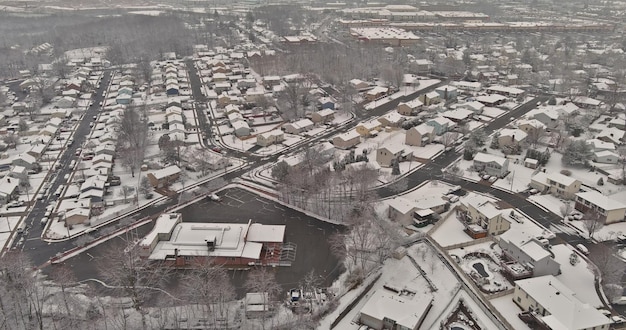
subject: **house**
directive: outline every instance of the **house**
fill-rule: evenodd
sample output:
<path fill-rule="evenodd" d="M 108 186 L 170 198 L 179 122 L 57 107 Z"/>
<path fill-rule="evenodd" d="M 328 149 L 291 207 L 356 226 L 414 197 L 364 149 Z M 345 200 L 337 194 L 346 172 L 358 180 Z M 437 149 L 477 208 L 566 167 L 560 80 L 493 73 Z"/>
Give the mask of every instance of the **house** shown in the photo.
<path fill-rule="evenodd" d="M 617 164 L 620 158 L 621 157 L 617 154 L 609 150 L 602 150 L 604 151 L 599 151 L 595 152 L 593 156 L 593 160 L 597 163 L 608 164 Z"/>
<path fill-rule="evenodd" d="M 429 73 L 431 69 L 434 64 L 431 60 L 425 59 L 416 59 L 414 62 L 417 72 L 422 73 Z"/>
<path fill-rule="evenodd" d="M 321 97 L 318 99 L 318 103 L 321 109 L 335 109 L 335 104 L 333 100 L 329 97 Z"/>
<path fill-rule="evenodd" d="M 478 171 L 487 173 L 488 175 L 492 175 L 500 177 L 504 177 L 508 172 L 509 160 L 503 157 L 495 155 L 480 152 L 475 155 L 473 162 L 473 167 Z"/>
<path fill-rule="evenodd" d="M 315 123 L 326 123 L 332 121 L 334 118 L 335 111 L 331 109 L 322 109 L 322 110 L 312 113 L 311 120 Z"/>
<path fill-rule="evenodd" d="M 442 113 L 439 115 L 456 123 L 466 122 L 474 115 L 474 112 L 471 110 L 463 108 L 457 108 L 453 110 L 449 110 Z"/>
<path fill-rule="evenodd" d="M 508 87 L 499 85 L 495 85 L 487 88 L 487 92 L 495 94 L 499 94 L 505 96 L 515 98 L 522 96 L 525 92 L 523 89 L 516 88 L 512 87 Z"/>
<path fill-rule="evenodd" d="M 616 148 L 614 144 L 610 142 L 606 142 L 598 139 L 591 139 L 586 141 L 586 144 L 590 146 L 592 150 L 596 152 L 601 151 L 614 151 Z"/>
<path fill-rule="evenodd" d="M 36 168 L 38 165 L 35 158 L 31 155 L 27 153 L 23 153 L 25 154 L 20 154 L 15 157 L 12 161 L 11 164 L 17 166 L 22 166 L 30 170 Z"/>
<path fill-rule="evenodd" d="M 546 125 L 544 124 L 540 121 L 536 119 L 531 119 L 529 120 L 520 120 L 518 123 L 518 128 L 523 131 L 528 135 L 526 136 L 538 136 L 546 129 Z"/>
<path fill-rule="evenodd" d="M 361 135 L 366 137 L 371 135 L 375 135 L 381 130 L 383 126 L 381 122 L 375 119 L 368 121 L 359 123 L 356 127 L 355 129 L 357 133 Z"/>
<path fill-rule="evenodd" d="M 550 253 L 537 238 L 529 236 L 513 230 L 499 235 L 498 243 L 507 261 L 504 263 L 510 266 L 512 261 L 518 264 L 530 271 L 530 276 L 558 275 L 561 273 L 560 264 L 552 257 Z"/>
<path fill-rule="evenodd" d="M 6 204 L 12 200 L 17 197 L 18 192 L 19 180 L 10 177 L 4 176 L 0 181 L 0 205 Z"/>
<path fill-rule="evenodd" d="M 505 103 L 507 99 L 505 96 L 497 94 L 490 94 L 486 95 L 477 96 L 475 101 L 477 101 L 484 104 L 485 106 L 489 106 L 494 107 L 501 104 Z"/>
<path fill-rule="evenodd" d="M 131 95 L 123 94 L 119 94 L 115 99 L 117 104 L 127 105 L 131 103 L 132 101 L 132 97 Z"/>
<path fill-rule="evenodd" d="M 583 214 L 591 211 L 597 213 L 602 221 L 606 224 L 615 223 L 615 222 L 624 221 L 626 210 L 626 205 L 624 202 L 616 200 L 602 194 L 602 193 L 592 190 L 589 191 L 577 193 L 575 199 L 575 209 L 583 213 Z"/>
<path fill-rule="evenodd" d="M 427 93 L 420 96 L 419 99 L 425 106 L 429 106 L 430 105 L 439 103 L 443 100 L 442 99 L 439 94 L 435 90 L 431 92 Z"/>
<path fill-rule="evenodd" d="M 378 118 L 378 120 L 383 126 L 392 127 L 399 127 L 402 123 L 404 121 L 404 117 L 396 111 L 395 110 L 389 112 L 382 116 Z"/>
<path fill-rule="evenodd" d="M 446 86 L 441 86 L 436 88 L 435 90 L 438 94 L 441 99 L 445 101 L 452 100 L 456 99 L 458 95 L 458 90 L 456 87 L 448 85 L 444 85 Z"/>
<path fill-rule="evenodd" d="M 257 136 L 257 140 L 256 144 L 260 146 L 265 147 L 275 144 L 278 144 L 284 141 L 284 134 L 281 130 L 277 129 L 275 130 L 274 130 L 258 134 Z"/>
<path fill-rule="evenodd" d="M 420 112 L 423 106 L 423 104 L 419 99 L 415 99 L 408 102 L 402 102 L 398 104 L 397 108 L 397 112 L 405 116 L 413 116 Z"/>
<path fill-rule="evenodd" d="M 350 86 L 356 90 L 359 91 L 361 91 L 370 87 L 369 83 L 366 82 L 359 79 L 353 79 L 349 81 Z"/>
<path fill-rule="evenodd" d="M 459 105 L 459 107 L 465 108 L 470 110 L 473 111 L 474 114 L 480 114 L 482 113 L 485 106 L 484 104 L 477 101 L 472 101 L 470 102 L 464 103 Z"/>
<path fill-rule="evenodd" d="M 452 82 L 452 85 L 459 89 L 459 90 L 473 92 L 480 92 L 482 89 L 482 83 L 478 82 L 460 81 L 454 81 L 456 82 Z"/>
<path fill-rule="evenodd" d="M 420 125 L 413 127 L 406 131 L 405 136 L 405 144 L 407 145 L 420 147 L 431 142 L 435 136 L 434 131 L 435 133 L 435 129 L 433 126 L 422 123 Z"/>
<path fill-rule="evenodd" d="M 504 128 L 499 131 L 498 144 L 499 142 L 500 147 L 509 147 L 518 146 L 525 141 L 527 137 L 527 133 L 523 130 L 519 129 L 514 129 Z"/>
<path fill-rule="evenodd" d="M 19 166 L 13 166 L 10 171 L 8 175 L 10 177 L 17 179 L 20 183 L 25 182 L 28 178 L 28 171 L 25 167 Z"/>
<path fill-rule="evenodd" d="M 246 122 L 242 120 L 238 120 L 230 123 L 233 129 L 234 134 L 239 137 L 243 136 L 247 136 L 250 135 L 250 128 L 247 122 Z"/>
<path fill-rule="evenodd" d="M 66 213 L 63 218 L 66 227 L 68 226 L 72 226 L 80 224 L 84 224 L 89 223 L 90 209 L 86 208 L 75 208 L 64 212 Z"/>
<path fill-rule="evenodd" d="M 492 235 L 500 235 L 510 229 L 510 223 L 507 217 L 511 209 L 500 207 L 496 202 L 481 195 L 472 193 L 461 199 L 460 204 L 459 211 L 465 218 L 467 226 L 467 233 L 474 238 L 485 237 L 487 234 Z"/>
<path fill-rule="evenodd" d="M 389 90 L 387 87 L 377 86 L 375 86 L 375 87 L 367 91 L 364 96 L 365 96 L 366 101 L 370 102 L 381 98 L 385 96 Z"/>
<path fill-rule="evenodd" d="M 75 103 L 76 99 L 72 97 L 68 96 L 65 96 L 56 101 L 56 106 L 60 108 L 72 108 Z"/>
<path fill-rule="evenodd" d="M 263 84 L 266 89 L 272 89 L 273 85 L 274 86 L 280 85 L 281 81 L 281 78 L 278 76 L 266 76 L 262 78 Z"/>
<path fill-rule="evenodd" d="M 550 108 L 546 109 L 535 109 L 541 111 L 536 111 L 531 118 L 537 120 L 543 124 L 543 125 L 549 129 L 555 128 L 558 124 L 559 114 L 557 110 Z"/>
<path fill-rule="evenodd" d="M 40 143 L 30 148 L 26 153 L 32 156 L 36 159 L 39 159 L 44 153 L 46 151 L 47 145 L 43 143 Z"/>
<path fill-rule="evenodd" d="M 283 125 L 284 131 L 290 134 L 299 134 L 309 130 L 313 128 L 314 127 L 314 123 L 309 119 L 302 119 L 295 122 Z"/>
<path fill-rule="evenodd" d="M 608 330 L 612 322 L 609 318 L 604 315 L 587 301 L 582 301 L 580 297 L 560 281 L 554 275 L 547 275 L 538 277 L 515 281 L 515 287 L 513 295 L 513 301 L 521 308 L 523 312 L 530 312 L 530 316 L 538 323 L 538 327 L 542 329 L 598 330 Z"/>
<path fill-rule="evenodd" d="M 332 144 L 337 148 L 346 150 L 352 148 L 360 143 L 360 134 L 355 130 L 351 130 L 347 132 L 333 137 Z"/>
<path fill-rule="evenodd" d="M 406 293 L 406 290 L 394 289 L 394 284 L 386 284 L 374 292 L 360 310 L 359 315 L 359 322 L 367 327 L 378 330 L 387 329 L 391 329 L 416 330 L 420 328 L 432 305 L 433 298 L 427 295 L 414 294 L 415 292 Z"/>
<path fill-rule="evenodd" d="M 448 131 L 450 128 L 454 126 L 454 122 L 453 122 L 446 118 L 442 117 L 436 117 L 426 122 L 427 125 L 434 127 L 434 133 L 437 135 L 441 135 Z"/>
<path fill-rule="evenodd" d="M 412 156 L 412 152 L 405 150 L 404 146 L 395 144 L 394 144 L 381 147 L 377 149 L 376 160 L 380 166 L 385 167 L 391 167 L 394 159 L 399 162 L 407 159 Z"/>
<path fill-rule="evenodd" d="M 561 198 L 572 199 L 576 196 L 574 195 L 579 192 L 582 183 L 578 180 L 568 176 L 558 173 L 552 173 L 548 174 L 543 172 L 539 172 L 531 178 L 530 188 L 531 187 L 542 193 L 549 193 Z"/>
<path fill-rule="evenodd" d="M 147 176 L 151 184 L 155 188 L 162 188 L 167 187 L 178 179 L 180 175 L 181 171 L 179 167 L 174 165 L 168 167 L 148 173 Z"/>
<path fill-rule="evenodd" d="M 599 140 L 617 145 L 620 145 L 626 142 L 626 131 L 624 131 L 614 127 L 610 127 L 602 130 L 596 137 Z"/>
<path fill-rule="evenodd" d="M 241 224 L 233 223 L 205 223 L 183 222 L 181 214 L 177 213 L 166 213 L 159 216 L 153 229 L 138 243 L 140 257 L 145 259 L 162 262 L 173 266 L 182 267 L 202 264 L 209 260 L 218 265 L 248 265 L 252 263 L 267 266 L 278 266 L 284 239 L 286 225 L 266 225 L 250 222 Z"/>
<path fill-rule="evenodd" d="M 524 162 L 524 166 L 528 168 L 535 169 L 539 166 L 539 162 L 537 159 L 531 158 L 525 158 Z"/>
<path fill-rule="evenodd" d="M 229 104 L 224 107 L 224 113 L 225 115 L 229 115 L 233 113 L 240 113 L 240 111 L 239 106 L 233 104 Z"/>

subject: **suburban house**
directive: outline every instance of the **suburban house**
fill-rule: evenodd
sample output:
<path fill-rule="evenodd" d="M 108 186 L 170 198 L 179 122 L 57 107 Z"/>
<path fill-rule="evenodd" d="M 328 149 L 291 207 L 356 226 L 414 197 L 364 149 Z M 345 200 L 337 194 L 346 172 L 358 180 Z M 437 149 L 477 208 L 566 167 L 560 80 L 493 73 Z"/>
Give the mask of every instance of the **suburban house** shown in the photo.
<path fill-rule="evenodd" d="M 471 194 L 461 199 L 459 212 L 465 218 L 466 232 L 474 238 L 480 238 L 489 235 L 500 235 L 510 229 L 510 223 L 507 217 L 510 213 L 511 209 L 501 207 L 495 202 L 483 196 L 476 194 Z"/>
<path fill-rule="evenodd" d="M 602 151 L 594 152 L 593 159 L 596 163 L 609 164 L 617 164 L 620 158 L 621 157 L 617 154 L 609 150 L 604 150 Z"/>
<path fill-rule="evenodd" d="M 419 99 L 425 106 L 428 106 L 434 104 L 440 103 L 442 100 L 441 96 L 436 91 L 432 91 L 432 92 L 427 93 L 420 96 Z"/>
<path fill-rule="evenodd" d="M 557 275 L 561 273 L 560 264 L 552 257 L 550 253 L 538 239 L 513 230 L 499 236 L 498 243 L 507 261 L 503 261 L 507 268 L 514 268 L 513 264 L 519 265 L 528 271 L 528 275 L 532 276 Z M 520 278 L 511 274 L 513 278 Z"/>
<path fill-rule="evenodd" d="M 397 112 L 405 116 L 413 116 L 420 112 L 423 106 L 423 104 L 419 99 L 415 99 L 408 102 L 402 102 L 398 104 L 397 108 Z"/>
<path fill-rule="evenodd" d="M 359 315 L 359 322 L 366 326 L 377 330 L 388 329 L 398 329 L 415 330 L 420 328 L 430 309 L 433 302 L 433 298 L 427 295 L 416 294 L 416 293 L 399 288 L 395 289 L 393 284 L 385 284 L 371 295 L 368 300 L 361 309 Z"/>
<path fill-rule="evenodd" d="M 581 300 L 571 289 L 566 286 L 553 275 L 547 275 L 538 277 L 515 281 L 515 287 L 513 297 L 513 301 L 521 308 L 523 312 L 527 312 L 534 320 L 538 322 L 540 327 L 546 329 L 596 330 L 609 330 L 612 321 L 589 303 Z"/>
<path fill-rule="evenodd" d="M 514 129 L 504 128 L 499 131 L 500 135 L 498 138 L 498 142 L 501 147 L 509 147 L 518 146 L 525 141 L 527 137 L 527 133 L 520 129 Z"/>
<path fill-rule="evenodd" d="M 155 188 L 163 188 L 168 186 L 179 178 L 181 171 L 179 167 L 175 165 L 173 165 L 165 168 L 148 173 L 147 176 L 151 184 Z"/>
<path fill-rule="evenodd" d="M 550 129 L 555 128 L 558 124 L 559 114 L 557 110 L 550 108 L 546 109 L 534 109 L 537 110 L 531 118 L 537 120 Z"/>
<path fill-rule="evenodd" d="M 374 101 L 385 96 L 387 93 L 389 89 L 386 87 L 379 86 L 375 86 L 375 87 L 369 90 L 365 93 L 365 99 L 369 102 Z"/>
<path fill-rule="evenodd" d="M 0 181 L 0 205 L 5 204 L 17 197 L 18 192 L 19 180 L 4 176 Z"/>
<path fill-rule="evenodd" d="M 420 147 L 425 145 L 431 142 L 435 135 L 434 133 L 435 129 L 433 126 L 422 123 L 422 124 L 413 127 L 406 131 L 405 136 L 405 144 L 412 146 L 416 146 Z"/>
<path fill-rule="evenodd" d="M 582 182 L 576 179 L 559 173 L 552 173 L 548 174 L 543 172 L 539 172 L 531 178 L 530 186 L 535 189 L 536 189 L 541 193 L 549 193 L 561 198 L 573 199 L 580 189 Z"/>
<path fill-rule="evenodd" d="M 330 109 L 334 110 L 335 108 L 335 104 L 333 100 L 329 97 L 320 97 L 317 101 L 321 109 Z"/>
<path fill-rule="evenodd" d="M 394 145 L 386 145 L 377 149 L 376 160 L 381 167 L 391 167 L 394 159 L 400 162 L 406 160 L 410 157 L 412 157 L 412 151 L 406 151 L 403 145 L 392 144 Z"/>
<path fill-rule="evenodd" d="M 485 171 L 488 175 L 492 175 L 500 177 L 504 177 L 508 172 L 509 160 L 503 157 L 495 155 L 480 152 L 475 155 L 473 162 L 473 166 L 475 170 L 481 172 Z"/>
<path fill-rule="evenodd" d="M 378 118 L 378 120 L 383 126 L 392 127 L 399 127 L 405 119 L 401 114 L 394 110 L 389 112 L 382 116 Z"/>
<path fill-rule="evenodd" d="M 425 123 L 428 125 L 434 127 L 434 133 L 437 135 L 441 135 L 448 131 L 450 128 L 454 126 L 454 122 L 446 118 L 442 117 L 436 117 Z"/>
<path fill-rule="evenodd" d="M 16 156 L 12 161 L 12 165 L 18 166 L 22 166 L 28 169 L 33 169 L 38 166 L 36 159 L 31 155 L 27 153 L 23 153 Z"/>
<path fill-rule="evenodd" d="M 616 144 L 617 145 L 623 144 L 626 140 L 626 131 L 624 131 L 614 127 L 610 127 L 602 130 L 596 137 L 599 140 Z"/>
<path fill-rule="evenodd" d="M 325 123 L 333 120 L 334 118 L 335 111 L 332 109 L 322 109 L 322 110 L 312 113 L 311 118 L 311 120 L 315 123 Z"/>
<path fill-rule="evenodd" d="M 518 123 L 518 128 L 523 131 L 526 132 L 527 135 L 532 136 L 538 136 L 541 132 L 545 131 L 546 127 L 543 123 L 536 119 L 532 119 L 528 120 L 520 120 Z"/>
<path fill-rule="evenodd" d="M 383 126 L 383 124 L 379 121 L 375 119 L 368 121 L 359 123 L 356 127 L 355 129 L 357 133 L 361 135 L 366 137 L 371 135 L 375 135 L 380 131 L 382 130 Z"/>
<path fill-rule="evenodd" d="M 233 129 L 234 134 L 239 137 L 243 136 L 247 136 L 250 135 L 250 128 L 247 122 L 246 122 L 242 120 L 238 120 L 230 123 Z"/>
<path fill-rule="evenodd" d="M 182 222 L 182 215 L 178 213 L 166 213 L 159 216 L 153 229 L 138 244 L 140 257 L 150 260 L 163 261 L 167 264 L 179 267 L 192 266 L 204 263 L 207 259 L 219 265 L 253 265 L 274 266 L 283 265 L 281 257 L 286 226 L 282 225 L 266 225 L 249 222 L 244 224 L 228 223 L 204 223 Z"/>
<path fill-rule="evenodd" d="M 291 134 L 299 134 L 309 130 L 313 128 L 314 127 L 314 123 L 309 119 L 302 119 L 292 123 L 288 123 L 284 125 L 283 126 L 285 132 Z"/>
<path fill-rule="evenodd" d="M 591 190 L 586 192 L 580 192 L 576 194 L 575 203 L 575 209 L 583 213 L 583 214 L 592 211 L 597 213 L 605 224 L 615 223 L 624 220 L 626 211 L 626 204 L 620 201 L 615 200 L 596 191 Z"/>
<path fill-rule="evenodd" d="M 587 144 L 591 147 L 592 151 L 598 152 L 599 151 L 606 151 L 604 150 L 612 151 L 616 150 L 615 144 L 611 143 L 612 142 L 607 142 L 597 139 L 589 139 L 591 140 L 586 140 L 586 144 Z"/>
<path fill-rule="evenodd" d="M 63 218 L 66 226 L 72 226 L 80 224 L 84 224 L 89 223 L 90 209 L 86 208 L 75 208 L 64 212 L 66 213 Z"/>
<path fill-rule="evenodd" d="M 341 149 L 348 149 L 355 146 L 359 144 L 361 135 L 355 130 L 351 130 L 347 132 L 336 136 L 332 140 L 334 147 Z"/>
<path fill-rule="evenodd" d="M 452 100 L 456 99 L 458 95 L 458 90 L 456 87 L 448 85 L 444 85 L 446 86 L 441 86 L 436 88 L 434 91 L 438 93 L 440 98 L 445 101 Z"/>
<path fill-rule="evenodd" d="M 446 112 L 441 113 L 441 116 L 454 122 L 457 123 L 465 122 L 469 120 L 474 114 L 475 113 L 471 110 L 463 108 L 457 108 L 453 110 L 444 111 Z"/>
<path fill-rule="evenodd" d="M 275 144 L 281 143 L 284 139 L 284 134 L 281 130 L 277 129 L 275 130 L 274 130 L 258 134 L 257 136 L 257 140 L 256 144 L 260 146 L 265 147 Z"/>
<path fill-rule="evenodd" d="M 482 103 L 486 106 L 494 107 L 504 103 L 507 99 L 505 96 L 497 94 L 489 94 L 487 95 L 483 95 L 476 97 L 476 101 Z"/>
<path fill-rule="evenodd" d="M 349 81 L 351 87 L 352 86 L 355 90 L 360 91 L 361 91 L 370 87 L 369 83 L 361 80 L 359 79 L 353 79 Z"/>

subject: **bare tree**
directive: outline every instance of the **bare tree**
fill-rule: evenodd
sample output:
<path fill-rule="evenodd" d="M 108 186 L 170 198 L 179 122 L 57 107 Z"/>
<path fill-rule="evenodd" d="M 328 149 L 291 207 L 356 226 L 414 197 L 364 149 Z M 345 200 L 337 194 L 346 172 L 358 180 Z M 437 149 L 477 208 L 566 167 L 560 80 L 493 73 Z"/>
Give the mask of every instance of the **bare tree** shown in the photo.
<path fill-rule="evenodd" d="M 63 308 L 63 312 L 59 312 L 55 319 L 60 319 L 61 321 L 60 327 L 65 328 L 72 327 L 79 324 L 80 320 L 75 313 L 75 312 L 81 304 L 74 298 L 74 296 L 70 291 L 71 288 L 77 285 L 73 271 L 65 265 L 54 265 L 52 270 L 50 276 L 54 283 L 60 290 L 60 297 Z"/>
<path fill-rule="evenodd" d="M 132 242 L 125 244 L 118 244 L 107 251 L 100 260 L 99 267 L 99 271 L 108 282 L 109 285 L 119 289 L 125 296 L 129 297 L 132 303 L 132 308 L 141 314 L 142 329 L 147 329 L 146 316 L 144 308 L 146 301 L 150 295 L 157 291 L 162 290 L 162 286 L 169 276 L 170 269 L 168 266 L 156 261 L 151 261 L 139 257 L 139 248 Z"/>
<path fill-rule="evenodd" d="M 622 276 L 626 270 L 626 265 L 615 257 L 616 252 L 615 248 L 603 243 L 597 244 L 597 249 L 594 249 L 592 258 L 593 264 L 597 267 L 597 271 L 602 279 L 602 284 L 606 294 L 612 292 L 612 286 L 616 285 L 621 286 Z M 613 295 L 613 297 L 609 297 L 612 300 L 617 295 Z M 620 292 L 618 296 L 621 296 L 621 290 Z M 611 296 L 610 294 L 606 296 Z"/>
<path fill-rule="evenodd" d="M 569 202 L 564 204 L 559 208 L 560 213 L 563 217 L 564 218 L 572 213 L 573 209 L 572 205 Z"/>
<path fill-rule="evenodd" d="M 309 94 L 308 91 L 309 89 L 305 82 L 295 81 L 287 84 L 279 99 L 281 113 L 285 119 L 289 120 L 303 117 L 305 108 L 310 102 Z"/>
<path fill-rule="evenodd" d="M 583 216 L 582 220 L 584 227 L 587 231 L 590 239 L 594 237 L 592 236 L 603 227 L 605 223 L 604 222 L 605 220 L 600 213 L 596 212 L 598 211 L 588 210 Z"/>
<path fill-rule="evenodd" d="M 219 265 L 214 264 L 212 259 L 206 259 L 200 263 L 190 272 L 183 276 L 183 290 L 188 300 L 201 306 L 203 315 L 213 315 L 213 323 L 216 328 L 228 328 L 228 324 L 224 324 L 221 320 L 228 320 L 228 303 L 235 299 L 235 292 L 225 269 Z"/>
<path fill-rule="evenodd" d="M 123 164 L 131 170 L 132 177 L 134 177 L 136 169 L 141 165 L 148 142 L 148 130 L 147 119 L 138 113 L 137 109 L 133 107 L 129 107 L 124 110 L 124 114 L 120 123 L 117 149 L 121 157 Z"/>
<path fill-rule="evenodd" d="M 455 132 L 447 132 L 442 135 L 441 143 L 447 148 L 447 147 L 451 147 L 455 143 L 459 136 L 459 133 Z"/>
<path fill-rule="evenodd" d="M 124 203 L 127 203 L 128 201 L 128 197 L 135 189 L 134 187 L 126 185 L 124 185 L 120 187 L 119 193 L 124 199 Z"/>
<path fill-rule="evenodd" d="M 245 283 L 244 286 L 249 292 L 257 292 L 262 294 L 264 300 L 263 302 L 271 311 L 274 307 L 273 306 L 276 301 L 281 290 L 281 288 L 276 281 L 275 274 L 264 267 L 259 267 L 251 270 Z M 268 315 L 268 313 L 262 313 L 262 329 L 266 328 L 265 322 Z"/>

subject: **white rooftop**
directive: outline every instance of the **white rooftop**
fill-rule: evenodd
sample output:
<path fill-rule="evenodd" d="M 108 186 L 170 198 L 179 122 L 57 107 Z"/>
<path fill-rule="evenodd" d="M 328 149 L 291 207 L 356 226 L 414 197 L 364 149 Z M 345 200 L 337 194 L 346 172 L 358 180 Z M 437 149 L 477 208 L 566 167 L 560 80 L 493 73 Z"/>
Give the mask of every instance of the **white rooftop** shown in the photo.
<path fill-rule="evenodd" d="M 626 205 L 622 202 L 612 199 L 606 196 L 599 192 L 593 190 L 589 190 L 591 191 L 577 193 L 576 196 L 589 202 L 607 211 L 614 210 L 622 209 L 626 209 Z"/>
<path fill-rule="evenodd" d="M 382 320 L 386 318 L 395 321 L 397 325 L 409 329 L 415 329 L 422 318 L 428 311 L 428 309 L 432 302 L 432 298 L 422 295 L 415 295 L 411 297 L 401 295 L 387 289 L 381 288 L 372 294 L 368 301 L 361 309 L 361 314 L 365 314 L 378 320 Z"/>

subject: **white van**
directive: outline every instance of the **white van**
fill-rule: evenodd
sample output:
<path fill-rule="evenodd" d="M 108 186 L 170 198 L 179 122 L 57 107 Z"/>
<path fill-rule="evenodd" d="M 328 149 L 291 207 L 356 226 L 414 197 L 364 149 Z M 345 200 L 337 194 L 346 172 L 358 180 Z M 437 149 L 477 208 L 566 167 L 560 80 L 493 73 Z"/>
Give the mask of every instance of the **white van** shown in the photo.
<path fill-rule="evenodd" d="M 577 244 L 576 247 L 579 251 L 586 255 L 590 254 L 589 253 L 589 250 L 582 244 Z"/>

